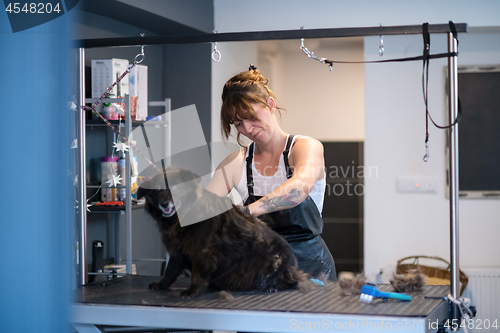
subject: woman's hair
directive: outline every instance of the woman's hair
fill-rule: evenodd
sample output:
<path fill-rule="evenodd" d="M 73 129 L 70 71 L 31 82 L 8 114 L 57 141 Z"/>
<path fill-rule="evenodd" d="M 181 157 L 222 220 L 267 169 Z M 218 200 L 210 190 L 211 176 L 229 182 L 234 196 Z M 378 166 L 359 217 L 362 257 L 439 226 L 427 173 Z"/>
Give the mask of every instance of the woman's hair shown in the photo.
<path fill-rule="evenodd" d="M 236 119 L 259 120 L 251 105 L 253 103 L 258 103 L 268 107 L 268 97 L 276 98 L 274 94 L 267 86 L 269 80 L 265 78 L 255 66 L 251 65 L 248 71 L 241 72 L 233 77 L 225 83 L 222 94 L 221 121 L 221 131 L 223 136 L 227 141 L 231 132 L 231 125 Z M 240 146 L 244 147 L 240 140 L 242 134 L 238 132 L 237 141 Z M 281 108 L 277 107 L 276 108 L 280 114 Z"/>

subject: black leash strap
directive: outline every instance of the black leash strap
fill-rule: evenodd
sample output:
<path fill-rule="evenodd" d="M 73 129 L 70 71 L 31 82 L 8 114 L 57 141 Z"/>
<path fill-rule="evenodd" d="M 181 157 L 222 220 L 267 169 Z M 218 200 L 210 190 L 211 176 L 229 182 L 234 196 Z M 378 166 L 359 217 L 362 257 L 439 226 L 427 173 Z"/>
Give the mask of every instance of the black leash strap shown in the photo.
<path fill-rule="evenodd" d="M 449 21 L 449 26 L 453 36 L 457 41 L 457 46 L 459 42 L 458 41 L 458 34 L 455 26 L 453 22 L 451 21 Z"/>
<path fill-rule="evenodd" d="M 427 163 L 429 156 L 429 149 L 428 145 L 429 137 L 429 119 L 438 129 L 447 129 L 459 123 L 462 110 L 460 101 L 458 98 L 458 113 L 456 118 L 451 125 L 443 126 L 438 125 L 432 118 L 429 112 L 428 105 L 428 91 L 429 69 L 429 64 L 431 59 L 454 57 L 458 55 L 458 52 L 451 52 L 435 54 L 430 54 L 430 42 L 431 44 L 429 29 L 429 23 L 424 23 L 422 26 L 422 32 L 424 48 L 422 56 L 409 57 L 405 58 L 390 59 L 374 61 L 361 61 L 357 62 L 341 61 L 335 61 L 322 58 L 318 60 L 329 65 L 331 70 L 333 64 L 357 64 L 376 63 L 399 62 L 416 61 L 423 60 L 422 85 L 423 97 L 425 106 L 426 118 L 426 132 L 425 141 L 426 153 L 423 159 Z M 458 36 L 456 28 L 453 22 L 449 21 L 450 30 L 456 40 L 458 46 Z"/>
<path fill-rule="evenodd" d="M 254 188 L 253 190 L 254 185 L 253 181 L 252 164 L 254 147 L 255 143 L 253 143 L 249 146 L 248 150 L 249 149 L 248 155 L 246 159 L 247 180 L 247 186 L 249 198 L 254 196 Z"/>
<path fill-rule="evenodd" d="M 423 26 L 424 52 L 422 56 L 418 56 L 402 58 L 380 60 L 374 61 L 341 61 L 329 60 L 325 58 L 317 59 L 315 60 L 319 60 L 323 63 L 328 64 L 331 68 L 335 64 L 359 64 L 378 63 L 397 62 L 418 61 L 422 60 L 427 61 L 431 59 L 446 58 L 457 56 L 459 52 L 451 52 L 434 54 L 430 54 L 430 41 L 429 24 L 424 22 Z M 449 26 L 452 33 L 455 38 L 458 41 L 456 28 L 453 22 L 449 21 Z M 425 46 L 429 46 L 426 51 Z"/>
<path fill-rule="evenodd" d="M 460 100 L 458 98 L 458 113 L 456 118 L 451 125 L 443 126 L 438 125 L 432 118 L 428 109 L 428 90 L 429 64 L 431 59 L 446 58 L 458 56 L 458 52 L 451 52 L 435 54 L 430 54 L 430 42 L 429 23 L 424 23 L 422 27 L 423 44 L 424 44 L 423 52 L 422 56 L 409 57 L 405 58 L 390 59 L 374 61 L 359 61 L 355 62 L 345 61 L 335 61 L 324 58 L 313 58 L 316 60 L 329 65 L 331 71 L 333 64 L 357 64 L 378 63 L 397 62 L 416 61 L 421 60 L 423 61 L 422 84 L 423 98 L 424 98 L 426 117 L 426 134 L 425 139 L 426 153 L 423 159 L 427 163 L 429 156 L 429 150 L 428 146 L 429 136 L 429 119 L 438 129 L 447 129 L 452 127 L 459 123 L 462 111 Z M 450 30 L 458 45 L 458 36 L 456 28 L 453 22 L 449 21 Z M 308 56 L 311 57 L 311 54 L 306 48 Z"/>
<path fill-rule="evenodd" d="M 334 64 L 360 64 L 379 63 L 398 62 L 419 61 L 424 59 L 424 56 L 414 56 L 416 57 L 411 57 L 391 59 L 372 61 L 353 61 L 355 62 L 347 61 L 335 61 L 326 59 L 325 58 L 323 62 L 331 66 Z M 427 59 L 433 59 L 453 57 L 458 55 L 458 52 L 448 52 L 446 53 L 440 53 L 436 54 L 428 55 Z"/>
<path fill-rule="evenodd" d="M 441 126 L 437 124 L 432 118 L 429 112 L 428 107 L 428 90 L 429 68 L 429 60 L 431 59 L 430 52 L 430 35 L 428 29 L 428 23 L 424 23 L 422 28 L 422 32 L 424 45 L 423 54 L 422 58 L 423 58 L 422 86 L 426 115 L 426 132 L 425 141 L 426 153 L 423 159 L 427 163 L 429 156 L 429 152 L 428 143 L 429 139 L 428 120 L 430 119 L 434 126 L 440 129 L 446 129 L 450 128 L 454 126 L 460 122 L 462 110 L 460 101 L 458 98 L 458 113 L 456 118 L 452 124 L 445 126 Z M 455 26 L 453 22 L 449 21 L 449 26 L 454 38 L 457 39 L 457 44 L 458 46 L 457 32 Z"/>
<path fill-rule="evenodd" d="M 293 173 L 293 171 L 290 166 L 289 164 L 288 157 L 289 153 L 292 143 L 294 137 L 295 136 L 290 134 L 287 141 L 285 149 L 283 152 L 284 159 L 284 163 L 286 168 L 286 175 L 287 179 L 290 179 Z"/>
<path fill-rule="evenodd" d="M 428 23 L 424 23 L 422 27 L 423 43 L 423 62 L 422 83 L 422 87 L 424 102 L 426 110 L 426 134 L 425 141 L 426 153 L 423 159 L 427 163 L 429 156 L 428 142 L 429 138 L 428 123 L 429 116 L 428 107 L 428 73 L 429 69 L 430 39 L 430 35 L 428 29 Z"/>

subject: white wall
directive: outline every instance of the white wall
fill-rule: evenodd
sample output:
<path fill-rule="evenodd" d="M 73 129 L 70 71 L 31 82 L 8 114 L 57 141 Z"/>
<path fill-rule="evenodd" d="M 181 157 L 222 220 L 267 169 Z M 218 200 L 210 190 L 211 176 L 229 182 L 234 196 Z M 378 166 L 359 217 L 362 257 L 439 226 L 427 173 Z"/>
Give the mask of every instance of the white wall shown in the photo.
<path fill-rule="evenodd" d="M 450 20 L 456 23 L 466 22 L 471 26 L 500 26 L 500 2 L 496 0 L 483 0 L 479 1 L 463 0 L 423 0 L 417 1 L 383 0 L 376 1 L 370 0 L 312 0 L 308 1 L 296 0 L 256 0 L 248 1 L 214 0 L 214 19 L 215 31 L 222 32 L 255 31 L 299 29 L 302 25 L 305 29 L 350 27 L 363 27 L 385 25 L 417 25 L 427 22 L 434 24 L 446 23 Z"/>
<path fill-rule="evenodd" d="M 379 171 L 378 177 L 365 179 L 365 273 L 374 275 L 382 268 L 390 272 L 399 258 L 418 254 L 433 255 L 449 259 L 449 202 L 445 197 L 446 190 L 445 182 L 447 161 L 444 155 L 446 132 L 430 125 L 430 160 L 426 163 L 422 160 L 425 150 L 425 110 L 422 94 L 422 63 L 367 65 L 365 80 L 366 103 L 365 162 L 366 166 L 376 166 Z M 500 267 L 500 245 L 496 239 L 500 233 L 500 202 L 496 200 L 472 200 L 459 199 L 460 267 Z M 459 34 L 459 65 L 482 64 L 491 64 L 500 62 L 500 34 Z M 446 60 L 431 61 L 429 76 L 429 109 L 435 121 L 442 125 L 447 123 L 447 104 L 445 96 L 445 72 Z M 422 48 L 421 36 L 394 36 L 385 38 L 386 53 L 389 58 L 402 57 L 419 53 Z M 437 194 L 400 194 L 396 192 L 396 181 L 397 177 L 430 177 L 438 180 Z M 365 58 L 370 59 L 377 58 L 378 38 L 365 38 Z M 434 53 L 446 51 L 446 36 L 431 36 L 431 48 Z"/>
<path fill-rule="evenodd" d="M 392 269 L 398 259 L 406 255 L 427 254 L 449 258 L 449 231 L 448 202 L 445 198 L 445 162 L 444 154 L 445 132 L 430 127 L 430 162 L 424 163 L 425 118 L 421 87 L 422 63 L 408 63 L 365 65 L 365 166 L 377 167 L 378 175 L 365 179 L 365 273 L 372 274 L 385 267 Z M 307 29 L 388 25 L 404 25 L 428 23 L 468 23 L 470 27 L 487 27 L 475 31 L 494 31 L 500 24 L 500 2 L 492 0 L 479 2 L 462 0 L 403 2 L 395 0 L 374 1 L 265 1 L 239 2 L 227 0 L 214 0 L 215 29 L 219 32 L 296 29 L 303 26 Z M 493 200 L 460 200 L 460 266 L 500 267 L 500 245 L 497 239 L 500 232 L 500 202 Z M 497 64 L 500 60 L 500 33 L 485 34 L 460 34 L 459 65 L 486 63 Z M 430 81 L 430 110 L 437 121 L 444 124 L 446 115 L 443 68 L 446 64 L 445 59 L 431 62 Z M 395 194 L 395 178 L 402 176 L 423 176 L 438 179 L 437 194 L 409 195 Z M 384 36 L 385 58 L 418 55 L 422 52 L 422 36 Z M 365 38 L 365 60 L 378 59 L 378 37 Z M 432 35 L 431 52 L 446 52 L 446 37 Z"/>
<path fill-rule="evenodd" d="M 270 79 L 269 85 L 277 97 L 278 105 L 285 109 L 280 120 L 281 126 L 286 132 L 310 136 L 325 141 L 364 141 L 364 66 L 359 64 L 353 65 L 336 65 L 330 73 L 327 65 L 311 60 L 300 51 L 300 41 L 260 41 L 258 42 L 218 43 L 217 47 L 221 54 L 221 62 L 212 62 L 212 142 L 221 142 L 220 121 L 221 94 L 224 83 L 232 76 L 247 69 L 251 63 L 256 64 L 266 78 Z M 353 61 L 363 61 L 363 38 L 307 40 L 304 45 L 319 56 L 335 59 L 347 59 Z M 228 150 L 217 149 L 214 160 L 216 166 L 227 154 Z M 235 150 L 233 145 L 228 151 Z M 317 118 L 321 121 L 310 121 Z"/>
<path fill-rule="evenodd" d="M 328 66 L 317 61 L 310 60 L 300 49 L 300 40 L 283 40 L 281 41 L 265 41 L 259 42 L 259 51 L 258 66 L 264 75 L 270 79 L 269 85 L 277 97 L 278 105 L 287 111 L 282 113 L 281 126 L 285 132 L 310 136 L 322 141 L 364 141 L 364 64 L 334 65 L 331 72 Z M 353 61 L 363 61 L 363 38 L 345 38 L 341 39 L 310 39 L 305 41 L 304 45 L 317 56 L 332 59 L 339 59 Z"/>
<path fill-rule="evenodd" d="M 247 70 L 251 63 L 255 64 L 257 61 L 257 42 L 232 42 L 230 43 L 218 43 L 217 47 L 221 54 L 221 58 L 220 62 L 212 62 L 212 134 L 211 147 L 212 169 L 214 170 L 223 159 L 232 152 L 240 149 L 240 146 L 236 143 L 235 136 L 235 131 L 227 143 L 222 138 L 220 120 L 220 112 L 222 104 L 221 96 L 223 87 L 226 81 L 233 76 L 242 71 Z M 241 198 L 234 189 L 231 194 L 234 203 L 237 204 L 241 202 Z"/>

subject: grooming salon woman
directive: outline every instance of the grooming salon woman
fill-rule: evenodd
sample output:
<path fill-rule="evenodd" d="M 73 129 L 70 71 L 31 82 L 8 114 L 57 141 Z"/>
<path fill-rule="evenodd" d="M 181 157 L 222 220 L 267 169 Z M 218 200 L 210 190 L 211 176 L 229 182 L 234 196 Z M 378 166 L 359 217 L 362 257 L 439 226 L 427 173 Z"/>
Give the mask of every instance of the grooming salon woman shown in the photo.
<path fill-rule="evenodd" d="M 241 72 L 225 83 L 222 94 L 221 129 L 226 140 L 230 137 L 232 125 L 238 130 L 237 141 L 243 148 L 227 156 L 218 167 L 206 189 L 220 196 L 226 196 L 234 187 L 238 192 L 244 201 L 243 212 L 261 219 L 287 240 L 293 249 L 298 261 L 299 268 L 314 277 L 325 277 L 330 281 L 337 280 L 334 261 L 330 252 L 320 235 L 323 228 L 323 222 L 321 217 L 325 188 L 325 179 L 323 146 L 318 140 L 305 136 L 287 134 L 280 127 L 277 117 L 281 110 L 276 104 L 276 97 L 267 85 L 268 81 L 255 66 L 251 65 L 248 71 Z M 242 134 L 253 142 L 248 146 L 244 146 L 240 140 Z"/>

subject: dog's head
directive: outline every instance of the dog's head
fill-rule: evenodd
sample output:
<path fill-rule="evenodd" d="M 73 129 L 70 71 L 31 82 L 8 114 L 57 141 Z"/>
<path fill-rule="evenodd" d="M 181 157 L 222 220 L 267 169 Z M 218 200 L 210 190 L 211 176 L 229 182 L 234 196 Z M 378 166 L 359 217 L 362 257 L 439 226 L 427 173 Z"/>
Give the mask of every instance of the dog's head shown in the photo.
<path fill-rule="evenodd" d="M 175 214 L 184 215 L 189 209 L 191 203 L 195 202 L 201 195 L 202 188 L 201 185 L 201 178 L 196 174 L 188 170 L 177 167 L 170 167 L 160 171 L 152 178 L 142 183 L 138 189 L 137 195 L 137 199 L 146 198 L 146 211 L 158 221 L 163 221 L 167 219 L 176 218 Z"/>

